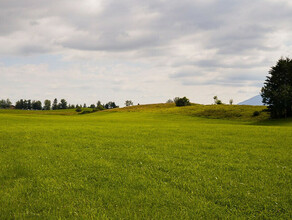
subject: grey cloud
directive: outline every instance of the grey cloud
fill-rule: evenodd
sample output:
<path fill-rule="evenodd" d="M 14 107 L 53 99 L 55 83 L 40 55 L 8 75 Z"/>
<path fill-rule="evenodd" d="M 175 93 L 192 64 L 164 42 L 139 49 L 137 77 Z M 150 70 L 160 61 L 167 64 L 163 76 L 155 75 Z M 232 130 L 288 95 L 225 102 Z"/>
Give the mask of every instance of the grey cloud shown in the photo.
<path fill-rule="evenodd" d="M 84 6 L 86 2 L 74 2 L 66 0 L 56 1 L 19 1 L 3 0 L 0 4 L 2 18 L 0 25 L 0 33 L 7 34 L 17 31 L 27 31 L 24 23 L 37 24 L 39 19 L 57 17 L 74 30 L 57 43 L 65 47 L 81 50 L 124 51 L 144 48 L 153 49 L 161 45 L 180 44 L 182 38 L 201 32 L 203 37 L 199 43 L 206 48 L 217 48 L 220 54 L 231 54 L 240 53 L 250 49 L 263 50 L 273 50 L 273 47 L 264 44 L 268 34 L 274 31 L 287 26 L 287 20 L 292 20 L 292 8 L 288 7 L 283 8 L 283 4 L 265 1 L 233 1 L 229 0 L 217 1 L 154 1 L 138 2 L 133 0 L 117 1 L 101 1 L 100 9 L 89 13 L 90 7 Z M 133 32 L 140 32 L 140 36 L 133 35 Z M 82 31 L 87 34 L 80 35 L 78 31 Z"/>
<path fill-rule="evenodd" d="M 268 68 L 280 56 L 288 56 L 284 52 L 291 51 L 292 28 L 291 24 L 292 16 L 292 6 L 289 0 L 243 0 L 175 0 L 163 1 L 151 0 L 147 1 L 129 0 L 118 1 L 112 0 L 88 1 L 56 0 L 27 0 L 23 1 L 15 0 L 0 0 L 0 55 L 5 56 L 9 54 L 17 56 L 24 56 L 34 54 L 57 54 L 81 63 L 92 59 L 91 65 L 96 65 L 95 60 L 101 60 L 99 65 L 111 65 L 102 63 L 105 59 L 129 64 L 128 66 L 138 63 L 150 70 L 142 72 L 138 67 L 135 71 L 150 80 L 156 79 L 157 75 L 165 76 L 165 81 L 182 85 L 218 85 L 227 86 L 231 85 L 242 86 L 250 85 L 258 86 Z M 105 75 L 112 69 L 108 68 Z M 124 84 L 133 82 L 123 81 Z"/>

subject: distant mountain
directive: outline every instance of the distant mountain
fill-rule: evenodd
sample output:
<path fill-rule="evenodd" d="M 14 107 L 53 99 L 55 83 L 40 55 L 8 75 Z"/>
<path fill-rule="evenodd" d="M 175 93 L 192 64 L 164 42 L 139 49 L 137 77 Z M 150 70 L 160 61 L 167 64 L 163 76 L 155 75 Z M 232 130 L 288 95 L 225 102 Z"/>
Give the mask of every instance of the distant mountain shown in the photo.
<path fill-rule="evenodd" d="M 259 105 L 264 105 L 262 101 L 262 99 L 261 95 L 256 95 L 258 96 L 255 96 L 242 102 L 238 103 L 238 105 L 257 105 L 261 106 Z"/>

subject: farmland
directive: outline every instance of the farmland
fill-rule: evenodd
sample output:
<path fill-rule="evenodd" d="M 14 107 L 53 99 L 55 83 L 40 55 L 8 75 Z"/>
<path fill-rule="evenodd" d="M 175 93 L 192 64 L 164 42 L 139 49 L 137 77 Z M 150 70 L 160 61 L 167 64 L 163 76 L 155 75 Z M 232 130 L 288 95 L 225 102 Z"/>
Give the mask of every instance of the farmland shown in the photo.
<path fill-rule="evenodd" d="M 179 108 L 170 103 L 157 105 L 135 106 L 80 115 L 73 110 L 39 111 L 9 110 L 0 110 L 0 219 L 21 218 L 53 218 L 154 219 L 236 218 L 284 218 L 288 219 L 292 217 L 292 191 L 291 187 L 292 171 L 291 149 L 292 143 L 292 119 L 270 120 L 263 107 L 239 106 L 209 106 L 195 105 Z M 253 111 L 260 111 L 260 116 L 253 117 Z"/>

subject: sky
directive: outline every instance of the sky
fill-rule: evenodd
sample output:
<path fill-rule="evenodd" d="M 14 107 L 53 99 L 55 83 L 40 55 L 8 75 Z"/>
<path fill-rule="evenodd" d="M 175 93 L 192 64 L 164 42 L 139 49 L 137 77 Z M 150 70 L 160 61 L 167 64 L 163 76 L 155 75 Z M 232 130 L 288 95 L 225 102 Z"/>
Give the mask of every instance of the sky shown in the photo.
<path fill-rule="evenodd" d="M 270 68 L 282 57 L 291 57 L 292 45 L 292 0 L 286 0 L 114 0 L 0 0 L 0 99 L 10 98 L 14 102 L 19 99 L 46 100 L 44 99 L 64 98 L 71 104 L 95 103 L 99 100 L 103 102 L 114 101 L 123 107 L 125 100 L 132 100 L 135 104 L 164 103 L 170 98 L 187 96 L 194 103 L 208 104 L 213 102 L 214 95 L 227 104 L 231 98 L 237 103 L 259 94 Z"/>

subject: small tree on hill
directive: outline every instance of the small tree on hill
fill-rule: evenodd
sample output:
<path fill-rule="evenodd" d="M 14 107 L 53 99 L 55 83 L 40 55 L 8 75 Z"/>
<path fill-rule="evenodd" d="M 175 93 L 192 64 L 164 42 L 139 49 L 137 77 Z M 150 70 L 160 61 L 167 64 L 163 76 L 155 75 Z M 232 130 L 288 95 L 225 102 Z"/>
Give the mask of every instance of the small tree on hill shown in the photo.
<path fill-rule="evenodd" d="M 175 101 L 176 106 L 186 106 L 191 105 L 191 104 L 188 98 L 184 97 L 182 98 L 176 98 Z"/>
<path fill-rule="evenodd" d="M 126 100 L 125 102 L 125 106 L 129 107 L 127 106 L 133 106 L 133 102 L 130 100 Z"/>
<path fill-rule="evenodd" d="M 175 103 L 181 98 L 177 97 L 176 97 L 173 99 L 174 103 Z"/>
<path fill-rule="evenodd" d="M 215 104 L 219 105 L 222 104 L 222 101 L 217 98 L 219 97 L 215 96 L 213 97 L 214 101 L 214 105 Z"/>

